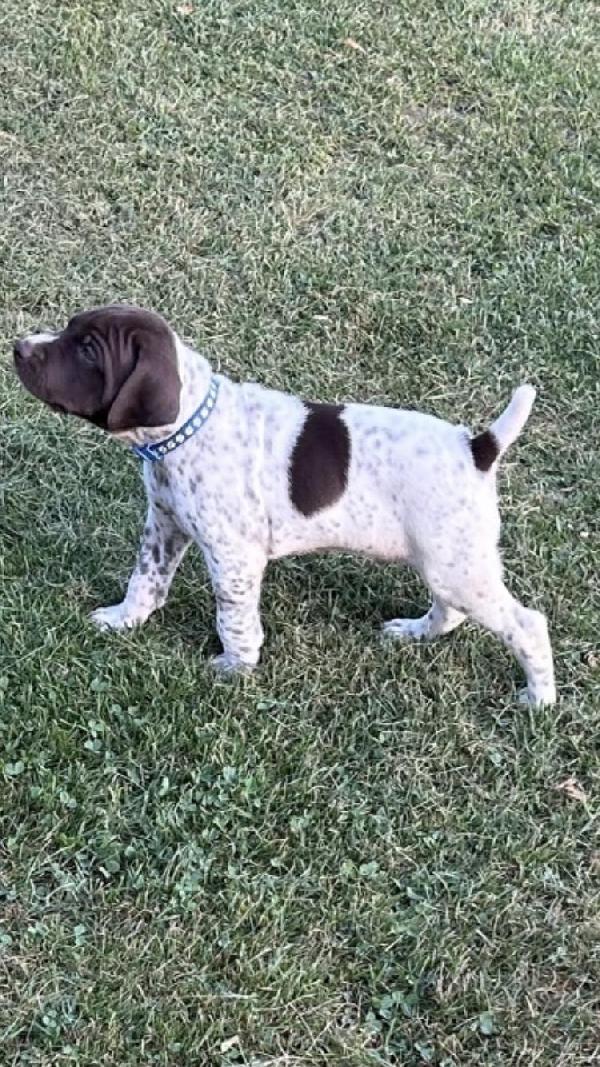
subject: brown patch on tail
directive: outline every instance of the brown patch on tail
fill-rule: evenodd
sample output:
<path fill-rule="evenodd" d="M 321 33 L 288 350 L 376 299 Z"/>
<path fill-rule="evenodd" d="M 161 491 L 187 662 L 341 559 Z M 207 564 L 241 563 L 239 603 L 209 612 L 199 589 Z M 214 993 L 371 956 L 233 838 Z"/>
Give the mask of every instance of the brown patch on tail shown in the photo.
<path fill-rule="evenodd" d="M 497 441 L 494 435 L 490 430 L 486 430 L 470 440 L 470 444 L 474 462 L 477 469 L 483 472 L 487 472 L 491 467 L 500 454 L 500 449 Z"/>

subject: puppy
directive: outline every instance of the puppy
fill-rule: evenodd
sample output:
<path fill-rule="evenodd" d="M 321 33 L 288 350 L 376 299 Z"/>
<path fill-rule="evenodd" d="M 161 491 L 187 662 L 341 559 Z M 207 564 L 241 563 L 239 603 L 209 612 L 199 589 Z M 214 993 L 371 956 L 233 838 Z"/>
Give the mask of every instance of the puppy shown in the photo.
<path fill-rule="evenodd" d="M 95 611 L 91 617 L 99 628 L 120 630 L 142 624 L 166 599 L 175 571 L 189 545 L 194 541 L 204 553 L 216 599 L 218 631 L 224 651 L 211 662 L 221 672 L 255 667 L 263 640 L 259 606 L 262 576 L 269 559 L 326 549 L 352 550 L 385 560 L 401 561 L 414 567 L 432 591 L 432 606 L 421 619 L 393 619 L 383 626 L 386 635 L 402 641 L 428 639 L 451 632 L 469 617 L 499 636 L 523 666 L 528 682 L 523 698 L 535 706 L 556 701 L 552 655 L 545 616 L 518 603 L 504 585 L 498 543 L 500 526 L 495 481 L 498 460 L 523 429 L 536 394 L 529 384 L 517 388 L 508 407 L 487 430 L 473 437 L 468 430 L 415 411 L 356 404 L 307 403 L 297 397 L 255 384 L 238 384 L 212 372 L 207 360 L 183 342 L 159 314 L 123 305 L 109 305 L 75 315 L 61 333 L 36 333 L 14 343 L 16 371 L 25 387 L 55 410 L 84 418 L 129 445 L 142 457 L 148 509 L 138 560 L 122 603 Z"/>

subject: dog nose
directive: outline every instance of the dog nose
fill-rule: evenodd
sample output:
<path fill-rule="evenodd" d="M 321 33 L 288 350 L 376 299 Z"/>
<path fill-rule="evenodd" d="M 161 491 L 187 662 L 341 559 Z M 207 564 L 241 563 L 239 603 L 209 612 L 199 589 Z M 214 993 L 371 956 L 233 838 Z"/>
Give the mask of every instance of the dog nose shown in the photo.
<path fill-rule="evenodd" d="M 15 340 L 13 348 L 13 352 L 15 360 L 26 360 L 32 355 L 34 346 L 33 343 L 25 339 L 21 340 Z"/>
<path fill-rule="evenodd" d="M 13 351 L 15 359 L 24 360 L 28 359 L 32 354 L 34 348 L 33 343 L 25 339 L 21 340 L 16 340 L 14 344 Z"/>

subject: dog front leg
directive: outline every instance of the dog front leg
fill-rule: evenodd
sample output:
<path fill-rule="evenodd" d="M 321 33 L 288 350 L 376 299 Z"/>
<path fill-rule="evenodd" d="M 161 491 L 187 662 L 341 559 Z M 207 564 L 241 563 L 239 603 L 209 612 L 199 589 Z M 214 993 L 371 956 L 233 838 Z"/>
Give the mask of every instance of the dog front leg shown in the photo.
<path fill-rule="evenodd" d="M 170 586 L 178 566 L 190 542 L 189 537 L 182 532 L 168 513 L 151 505 L 149 508 L 136 564 L 129 581 L 125 598 L 120 604 L 94 610 L 90 617 L 93 623 L 101 630 L 120 630 L 127 629 L 143 624 L 150 614 L 165 603 Z"/>
<path fill-rule="evenodd" d="M 246 554 L 246 559 L 218 559 L 207 556 L 216 602 L 216 626 L 224 651 L 212 659 L 211 664 L 215 670 L 225 673 L 251 670 L 258 662 L 264 636 L 259 609 L 262 579 L 266 562 L 265 558 L 259 555 L 253 558 L 246 548 L 241 550 L 240 554 Z"/>

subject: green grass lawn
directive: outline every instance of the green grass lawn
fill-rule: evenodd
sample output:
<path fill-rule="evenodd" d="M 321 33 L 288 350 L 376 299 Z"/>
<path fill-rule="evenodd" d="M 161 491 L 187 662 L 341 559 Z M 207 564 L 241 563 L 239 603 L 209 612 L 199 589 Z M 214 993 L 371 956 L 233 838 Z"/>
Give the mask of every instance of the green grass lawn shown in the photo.
<path fill-rule="evenodd" d="M 0 264 L 3 356 L 0 368 L 0 1059 L 4 1065 L 342 1067 L 507 1065 L 581 1067 L 600 1061 L 599 616 L 600 26 L 597 3 L 535 0 L 221 0 L 4 0 L 0 10 Z M 560 700 L 556 708 L 531 713 L 514 703 L 520 669 L 496 640 L 470 626 L 425 649 L 382 645 L 377 628 L 384 618 L 423 611 L 427 594 L 412 574 L 348 557 L 292 558 L 271 567 L 264 594 L 266 641 L 261 671 L 234 685 L 216 681 L 205 664 L 217 647 L 207 578 L 199 555 L 187 558 L 167 607 L 134 636 L 103 636 L 85 621 L 92 608 L 118 600 L 133 562 L 145 505 L 137 460 L 99 434 L 54 417 L 20 389 L 10 367 L 10 340 L 31 327 L 60 326 L 78 308 L 115 299 L 155 307 L 233 377 L 254 378 L 314 398 L 407 404 L 480 427 L 504 406 L 515 384 L 530 379 L 540 391 L 531 421 L 502 467 L 503 546 L 513 591 L 550 616 Z"/>

